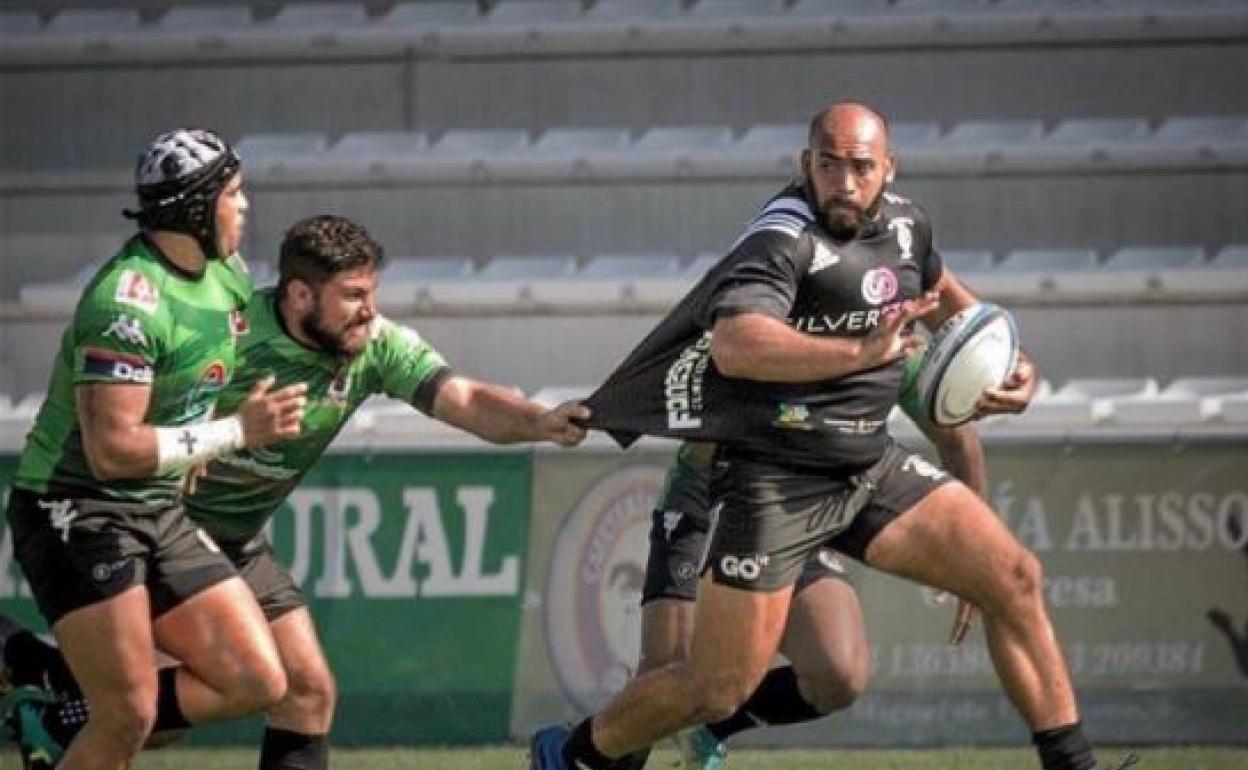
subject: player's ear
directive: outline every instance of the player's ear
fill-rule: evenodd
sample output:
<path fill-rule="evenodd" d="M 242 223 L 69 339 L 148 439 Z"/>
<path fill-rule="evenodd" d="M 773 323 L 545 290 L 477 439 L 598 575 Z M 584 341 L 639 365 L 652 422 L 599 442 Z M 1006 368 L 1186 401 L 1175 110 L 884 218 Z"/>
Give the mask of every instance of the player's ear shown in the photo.
<path fill-rule="evenodd" d="M 811 152 L 809 148 L 806 148 L 801 151 L 799 158 L 800 170 L 801 175 L 807 179 L 811 178 L 810 162 L 811 158 Z"/>
<path fill-rule="evenodd" d="M 313 306 L 313 293 L 311 287 L 304 280 L 297 278 L 293 278 L 289 283 L 287 289 L 289 297 L 295 309 L 302 311 L 307 311 Z"/>
<path fill-rule="evenodd" d="M 885 165 L 885 184 L 892 184 L 895 178 L 897 164 L 895 156 L 891 152 L 886 156 Z"/>

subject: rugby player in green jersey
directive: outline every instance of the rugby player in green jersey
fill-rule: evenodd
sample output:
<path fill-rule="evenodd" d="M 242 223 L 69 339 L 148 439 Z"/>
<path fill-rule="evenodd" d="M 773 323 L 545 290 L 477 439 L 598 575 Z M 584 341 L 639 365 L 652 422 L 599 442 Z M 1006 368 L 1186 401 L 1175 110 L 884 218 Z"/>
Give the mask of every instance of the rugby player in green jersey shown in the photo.
<path fill-rule="evenodd" d="M 233 320 L 239 318 L 252 290 L 238 252 L 247 210 L 238 155 L 212 131 L 180 130 L 158 136 L 140 156 L 136 171 L 139 233 L 102 267 L 83 292 L 57 354 L 46 399 L 29 434 L 14 480 L 7 511 L 16 557 L 90 707 L 88 719 L 59 757 L 61 746 L 33 745 L 26 759 L 66 770 L 128 768 L 155 723 L 178 724 L 248 714 L 279 701 L 287 688 L 279 655 L 254 597 L 212 540 L 187 517 L 179 497 L 186 470 L 221 454 L 298 435 L 305 400 L 302 385 L 271 392 L 271 380 L 258 383 L 222 418 L 216 399 L 236 369 Z M 158 647 L 183 663 L 159 679 L 151 663 Z"/>
<path fill-rule="evenodd" d="M 263 770 L 322 770 L 328 766 L 328 734 L 334 709 L 335 685 L 304 598 L 285 568 L 279 564 L 261 530 L 332 441 L 358 406 L 375 393 L 406 401 L 419 411 L 492 442 L 550 441 L 567 447 L 579 443 L 586 433 L 572 421 L 588 416 L 586 408 L 572 401 L 550 410 L 509 389 L 455 374 L 441 355 L 414 331 L 385 319 L 376 311 L 375 292 L 384 252 L 361 226 L 338 216 L 317 216 L 292 225 L 281 244 L 278 288 L 256 292 L 236 327 L 239 350 L 238 373 L 220 397 L 219 408 L 228 412 L 247 397 L 254 384 L 275 376 L 278 384 L 306 382 L 309 398 L 301 434 L 258 450 L 245 450 L 219 457 L 207 465 L 186 502 L 189 515 L 214 538 L 251 588 L 267 618 L 289 685 L 285 698 L 270 708 L 258 766 Z M 58 714 L 49 712 L 47 721 L 58 722 Z M 5 662 L 15 666 L 5 646 Z"/>

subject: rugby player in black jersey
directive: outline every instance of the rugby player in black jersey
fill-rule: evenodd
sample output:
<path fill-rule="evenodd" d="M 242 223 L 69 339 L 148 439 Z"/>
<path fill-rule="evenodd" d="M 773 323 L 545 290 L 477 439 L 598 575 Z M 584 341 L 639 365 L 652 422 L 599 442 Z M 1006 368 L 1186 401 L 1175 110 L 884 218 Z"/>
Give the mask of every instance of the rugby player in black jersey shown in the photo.
<path fill-rule="evenodd" d="M 784 630 L 797 573 L 812 551 L 827 545 L 878 569 L 953 593 L 981 609 L 991 658 L 1007 695 L 1030 728 L 1044 770 L 1087 770 L 1098 766 L 1080 724 L 1072 687 L 1043 599 L 1041 566 L 974 492 L 890 439 L 884 423 L 896 400 L 912 322 L 919 320 L 932 328 L 976 299 L 941 263 L 924 210 L 885 189 L 895 175 L 886 122 L 861 103 L 831 105 L 816 116 L 801 161 L 805 179 L 773 200 L 728 253 L 591 397 L 592 423 L 624 440 L 641 433 L 716 440 L 721 443 L 710 492 L 722 509 L 696 602 L 695 626 L 689 658 L 637 677 L 601 711 L 572 729 L 545 727 L 531 741 L 531 766 L 540 770 L 601 769 L 681 728 L 729 717 L 753 693 L 770 666 Z M 984 411 L 1020 411 L 1035 391 L 1035 371 L 1025 359 L 1008 381 L 980 404 Z"/>

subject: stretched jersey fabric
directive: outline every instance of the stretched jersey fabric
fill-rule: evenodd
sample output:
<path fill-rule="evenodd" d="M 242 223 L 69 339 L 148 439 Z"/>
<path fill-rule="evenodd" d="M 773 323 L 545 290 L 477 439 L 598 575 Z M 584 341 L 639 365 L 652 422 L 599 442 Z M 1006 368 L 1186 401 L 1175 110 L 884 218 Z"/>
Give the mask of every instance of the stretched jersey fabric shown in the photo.
<path fill-rule="evenodd" d="M 244 262 L 236 255 L 224 260 L 208 260 L 201 275 L 190 275 L 169 262 L 152 242 L 141 234 L 134 237 L 95 275 L 79 300 L 56 357 L 46 398 L 28 436 L 13 483 L 17 487 L 37 493 L 64 491 L 85 497 L 165 506 L 176 501 L 182 474 L 173 472 L 145 479 L 100 481 L 92 473 L 86 459 L 75 404 L 75 386 L 85 384 L 149 385 L 152 394 L 144 422 L 158 427 L 187 425 L 210 419 L 222 388 L 229 382 L 235 365 L 234 327 L 253 289 Z"/>
<path fill-rule="evenodd" d="M 766 383 L 722 376 L 710 356 L 710 330 L 718 316 L 762 312 L 808 334 L 863 338 L 889 310 L 933 287 L 943 272 L 925 212 L 901 196 L 886 192 L 877 217 L 850 241 L 836 242 L 817 220 L 803 188 L 793 184 L 770 201 L 725 255 L 586 402 L 593 412 L 589 425 L 609 432 L 624 446 L 643 434 L 726 442 L 741 451 L 784 463 L 823 468 L 862 467 L 878 461 L 887 445 L 886 416 L 897 400 L 903 365 L 902 361 L 820 382 Z"/>
<path fill-rule="evenodd" d="M 198 481 L 195 493 L 185 500 L 188 514 L 215 538 L 225 544 L 251 540 L 323 453 L 358 406 L 372 394 L 384 394 L 404 401 L 429 414 L 438 388 L 451 372 L 443 357 L 412 330 L 378 317 L 373 323 L 370 340 L 360 354 L 350 360 L 302 345 L 283 328 L 275 290 L 257 291 L 249 307 L 239 338 L 239 374 L 220 397 L 221 412 L 232 412 L 245 400 L 257 381 L 271 374 L 276 378 L 274 389 L 303 381 L 308 387 L 308 402 L 300 436 L 261 448 L 240 451 L 210 462 L 207 475 Z"/>

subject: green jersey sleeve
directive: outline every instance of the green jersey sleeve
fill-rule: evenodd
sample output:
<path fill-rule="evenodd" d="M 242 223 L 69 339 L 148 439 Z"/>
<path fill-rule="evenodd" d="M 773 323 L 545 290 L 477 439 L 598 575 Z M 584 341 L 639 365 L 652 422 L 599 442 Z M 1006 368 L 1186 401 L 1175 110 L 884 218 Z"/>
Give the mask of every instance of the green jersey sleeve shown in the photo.
<path fill-rule="evenodd" d="M 74 383 L 128 383 L 151 384 L 157 362 L 161 360 L 167 348 L 168 323 L 162 316 L 158 284 L 138 268 L 125 268 L 104 276 L 87 290 L 76 309 L 72 335 L 72 371 Z"/>
<path fill-rule="evenodd" d="M 918 376 L 924 360 L 924 351 L 920 350 L 915 352 L 906 360 L 898 403 L 904 413 L 917 425 L 921 427 L 928 424 L 920 393 L 917 386 Z"/>
<path fill-rule="evenodd" d="M 409 402 L 425 414 L 431 414 L 438 388 L 452 372 L 442 355 L 426 342 L 414 329 L 394 323 L 384 318 L 379 318 L 374 331 L 377 370 L 380 380 L 380 388 L 386 395 Z"/>

